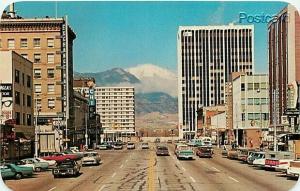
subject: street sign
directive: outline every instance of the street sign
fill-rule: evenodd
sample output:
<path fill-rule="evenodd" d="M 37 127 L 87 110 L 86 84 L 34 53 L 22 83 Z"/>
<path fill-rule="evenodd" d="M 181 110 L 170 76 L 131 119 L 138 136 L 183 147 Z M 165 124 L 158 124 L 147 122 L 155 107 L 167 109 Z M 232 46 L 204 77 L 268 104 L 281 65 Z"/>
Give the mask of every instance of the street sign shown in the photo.
<path fill-rule="evenodd" d="M 0 84 L 0 92 L 2 93 L 2 97 L 11 97 L 13 96 L 12 91 L 12 84 L 8 83 L 4 83 Z"/>

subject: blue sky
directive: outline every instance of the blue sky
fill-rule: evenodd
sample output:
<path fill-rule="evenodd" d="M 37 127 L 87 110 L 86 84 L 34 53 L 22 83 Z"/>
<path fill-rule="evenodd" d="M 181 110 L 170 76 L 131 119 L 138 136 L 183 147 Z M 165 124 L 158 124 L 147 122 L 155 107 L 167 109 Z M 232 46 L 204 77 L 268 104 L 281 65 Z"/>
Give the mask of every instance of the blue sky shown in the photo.
<path fill-rule="evenodd" d="M 127 68 L 141 64 L 150 63 L 157 65 L 176 71 L 177 65 L 177 43 L 176 39 L 178 26 L 197 25 L 214 25 L 227 24 L 231 22 L 238 22 L 240 12 L 244 12 L 250 15 L 260 15 L 267 14 L 272 15 L 280 11 L 287 4 L 278 2 L 57 2 L 57 15 L 60 17 L 68 15 L 70 25 L 78 35 L 74 45 L 74 67 L 75 71 L 84 72 L 93 72 L 102 71 L 116 67 Z M 256 72 L 267 72 L 267 23 L 256 23 L 255 28 L 255 66 Z M 21 2 L 16 4 L 15 8 L 18 14 L 25 18 L 50 16 L 55 18 L 55 2 Z M 249 24 L 246 21 L 242 24 Z"/>

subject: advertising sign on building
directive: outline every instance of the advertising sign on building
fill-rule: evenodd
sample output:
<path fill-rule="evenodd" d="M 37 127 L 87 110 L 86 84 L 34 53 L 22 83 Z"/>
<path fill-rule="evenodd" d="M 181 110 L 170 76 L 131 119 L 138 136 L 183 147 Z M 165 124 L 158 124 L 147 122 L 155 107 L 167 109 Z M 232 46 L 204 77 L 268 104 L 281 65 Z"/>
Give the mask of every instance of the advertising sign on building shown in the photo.
<path fill-rule="evenodd" d="M 2 97 L 12 97 L 12 84 L 10 83 L 4 83 L 0 84 L 0 90 L 2 94 Z"/>
<path fill-rule="evenodd" d="M 296 81 L 293 82 L 289 84 L 288 83 L 287 98 L 287 108 L 290 109 L 295 109 L 297 108 L 298 94 L 298 85 Z"/>

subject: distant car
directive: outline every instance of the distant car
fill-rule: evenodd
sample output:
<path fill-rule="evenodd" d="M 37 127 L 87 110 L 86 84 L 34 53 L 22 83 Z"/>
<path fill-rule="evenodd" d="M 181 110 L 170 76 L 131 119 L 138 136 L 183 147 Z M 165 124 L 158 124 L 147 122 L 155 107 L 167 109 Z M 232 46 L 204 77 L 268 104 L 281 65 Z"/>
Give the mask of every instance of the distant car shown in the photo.
<path fill-rule="evenodd" d="M 172 140 L 168 140 L 167 143 L 172 143 Z"/>
<path fill-rule="evenodd" d="M 116 150 L 122 150 L 123 149 L 123 145 L 122 142 L 118 142 L 114 144 L 113 148 Z"/>
<path fill-rule="evenodd" d="M 2 178 L 5 179 L 11 178 L 20 179 L 24 177 L 25 176 L 31 176 L 33 175 L 33 171 L 32 167 L 24 167 L 18 166 L 14 164 L 6 164 L 2 166 L 0 166 L 1 174 Z"/>
<path fill-rule="evenodd" d="M 61 176 L 78 176 L 80 172 L 80 166 L 75 160 L 71 160 L 67 159 L 67 160 L 62 161 L 57 164 L 57 167 L 52 170 L 52 175 L 53 173 L 54 178 L 57 178 Z"/>
<path fill-rule="evenodd" d="M 82 159 L 82 166 L 87 165 L 99 165 L 101 160 L 99 154 L 96 152 L 86 152 L 85 151 L 84 156 Z"/>
<path fill-rule="evenodd" d="M 102 150 L 107 150 L 108 149 L 108 145 L 104 143 L 101 144 L 96 146 L 97 149 Z"/>
<path fill-rule="evenodd" d="M 64 153 L 67 154 L 72 154 L 77 155 L 77 156 L 79 159 L 83 157 L 83 152 L 77 151 L 79 150 L 76 150 L 72 149 L 74 150 L 69 149 L 67 150 L 65 150 Z"/>
<path fill-rule="evenodd" d="M 207 157 L 212 158 L 213 154 L 213 150 L 212 147 L 208 146 L 199 146 L 198 148 L 197 146 L 196 154 L 197 156 L 202 157 Z"/>
<path fill-rule="evenodd" d="M 167 147 L 165 146 L 157 146 L 156 149 L 156 155 L 159 156 L 169 156 L 169 152 Z"/>
<path fill-rule="evenodd" d="M 156 138 L 155 141 L 155 143 L 160 143 L 160 138 Z"/>
<path fill-rule="evenodd" d="M 131 142 L 127 143 L 127 149 L 135 149 L 135 144 Z"/>
<path fill-rule="evenodd" d="M 39 172 L 43 170 L 44 170 L 48 169 L 49 165 L 47 162 L 41 162 L 34 158 L 26 158 L 28 159 L 24 159 L 20 160 L 22 161 L 26 164 L 33 164 L 34 166 L 34 171 Z"/>
<path fill-rule="evenodd" d="M 141 148 L 144 149 L 149 149 L 149 145 L 146 141 L 145 143 L 142 143 Z"/>

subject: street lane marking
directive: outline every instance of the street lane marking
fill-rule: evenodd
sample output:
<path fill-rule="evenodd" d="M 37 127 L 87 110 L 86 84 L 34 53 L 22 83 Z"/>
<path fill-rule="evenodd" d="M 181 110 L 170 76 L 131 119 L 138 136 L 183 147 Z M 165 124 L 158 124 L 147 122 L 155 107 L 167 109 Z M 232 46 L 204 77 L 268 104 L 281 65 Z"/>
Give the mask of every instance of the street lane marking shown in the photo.
<path fill-rule="evenodd" d="M 51 191 L 57 188 L 55 187 L 52 188 L 47 191 Z"/>
<path fill-rule="evenodd" d="M 147 184 L 148 189 L 146 190 L 150 191 L 154 191 L 155 189 L 155 166 L 154 168 L 155 163 L 155 159 L 154 152 L 150 152 L 149 154 L 148 165 L 147 163 L 148 169 L 147 178 L 148 182 L 148 186 Z"/>
<path fill-rule="evenodd" d="M 105 187 L 107 185 L 103 185 L 99 190 L 100 191 L 102 191 Z"/>
<path fill-rule="evenodd" d="M 239 181 L 230 176 L 228 176 L 228 178 L 236 182 L 240 182 Z"/>
<path fill-rule="evenodd" d="M 191 176 L 190 175 L 190 179 L 195 183 L 196 182 L 194 178 Z"/>
<path fill-rule="evenodd" d="M 218 168 L 212 167 L 211 166 L 212 169 L 218 172 L 220 172 L 220 170 L 216 169 Z"/>
<path fill-rule="evenodd" d="M 123 168 L 123 164 L 119 167 L 122 168 Z"/>
<path fill-rule="evenodd" d="M 112 178 L 116 175 L 115 171 L 112 176 Z"/>

